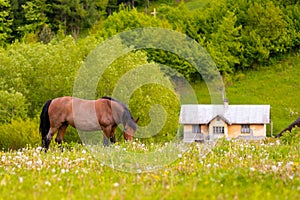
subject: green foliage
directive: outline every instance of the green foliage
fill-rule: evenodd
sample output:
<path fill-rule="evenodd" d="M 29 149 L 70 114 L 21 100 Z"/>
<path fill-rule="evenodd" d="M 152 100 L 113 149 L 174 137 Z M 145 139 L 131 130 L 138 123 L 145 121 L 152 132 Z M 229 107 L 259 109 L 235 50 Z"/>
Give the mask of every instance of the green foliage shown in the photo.
<path fill-rule="evenodd" d="M 45 45 L 41 43 L 32 43 L 28 44 L 20 43 L 15 43 L 7 48 L 7 50 L 0 51 L 1 57 L 0 66 L 1 80 L 0 90 L 11 90 L 11 89 L 24 95 L 30 105 L 29 110 L 29 115 L 34 116 L 39 111 L 46 100 L 61 96 L 71 95 L 73 91 L 73 86 L 76 73 L 81 65 L 84 58 L 97 43 L 96 39 L 92 37 L 88 37 L 84 40 L 77 42 L 76 43 L 72 37 L 67 37 L 58 43 L 54 41 Z"/>
<path fill-rule="evenodd" d="M 39 123 L 37 119 L 30 119 L 28 118 L 24 120 L 19 118 L 13 120 L 9 123 L 0 124 L 0 148 L 3 149 L 17 149 L 24 148 L 28 145 L 35 146 L 40 144 L 41 142 L 41 138 L 39 132 L 38 125 Z"/>
<path fill-rule="evenodd" d="M 206 39 L 206 41 L 201 41 L 207 48 L 207 50 L 212 57 L 218 68 L 223 75 L 229 74 L 233 74 L 234 70 L 239 66 L 242 55 L 243 48 L 242 50 L 241 36 L 240 32 L 242 28 L 242 25 L 236 27 L 237 18 L 233 12 L 228 11 L 221 21 L 216 32 L 211 34 L 210 39 Z"/>
<path fill-rule="evenodd" d="M 11 13 L 11 5 L 9 4 L 9 0 L 0 0 L 0 8 L 1 12 L 0 13 L 0 46 L 4 45 L 7 42 L 5 41 L 11 37 L 12 28 L 11 30 L 12 21 L 9 17 Z"/>
<path fill-rule="evenodd" d="M 14 92 L 2 91 L 0 89 L 0 124 L 6 122 L 10 123 L 13 119 L 22 118 L 24 119 L 27 118 L 27 110 L 28 106 L 26 102 L 26 99 L 22 94 L 18 92 Z"/>
<path fill-rule="evenodd" d="M 245 53 L 245 57 L 249 59 L 247 64 L 252 64 L 256 62 L 262 63 L 267 61 L 271 57 L 278 54 L 286 52 L 285 44 L 288 44 L 289 40 L 287 29 L 287 24 L 283 17 L 285 16 L 282 11 L 279 7 L 275 6 L 273 2 L 269 1 L 265 4 L 261 4 L 255 3 L 247 10 L 247 20 L 245 24 L 242 32 L 242 36 L 244 45 Z"/>
<path fill-rule="evenodd" d="M 46 2 L 46 0 L 33 0 L 31 1 L 27 1 L 26 4 L 22 5 L 21 6 L 23 10 L 25 19 L 24 25 L 21 26 L 17 28 L 17 32 L 18 31 L 20 35 L 25 35 L 31 33 L 40 32 L 43 26 L 47 21 L 46 12 L 48 10 L 49 6 Z"/>
<path fill-rule="evenodd" d="M 169 28 L 170 26 L 167 21 L 159 20 L 159 19 L 152 16 L 147 15 L 143 13 L 139 12 L 134 8 L 132 9 L 124 8 L 124 9 L 114 13 L 110 16 L 103 22 L 102 28 L 103 29 L 99 30 L 99 35 L 104 38 L 108 38 L 114 35 L 123 31 L 132 29 L 136 28 L 151 27 L 156 27 Z"/>
<path fill-rule="evenodd" d="M 300 128 L 298 127 L 294 128 L 293 128 L 291 132 L 286 131 L 280 139 L 284 144 L 291 145 L 295 145 L 300 144 Z"/>

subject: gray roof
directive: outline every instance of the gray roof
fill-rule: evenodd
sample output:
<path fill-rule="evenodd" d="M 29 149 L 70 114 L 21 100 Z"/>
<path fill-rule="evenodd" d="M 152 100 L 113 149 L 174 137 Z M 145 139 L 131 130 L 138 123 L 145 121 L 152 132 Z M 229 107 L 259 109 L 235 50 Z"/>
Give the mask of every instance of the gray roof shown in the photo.
<path fill-rule="evenodd" d="M 270 105 L 226 105 L 228 106 L 220 105 L 216 105 L 208 104 L 210 105 L 200 104 L 194 104 L 190 105 L 182 105 L 181 108 L 179 123 L 184 124 L 207 124 L 211 122 L 215 117 L 219 116 L 226 120 L 227 123 L 232 124 L 266 124 L 270 122 Z"/>

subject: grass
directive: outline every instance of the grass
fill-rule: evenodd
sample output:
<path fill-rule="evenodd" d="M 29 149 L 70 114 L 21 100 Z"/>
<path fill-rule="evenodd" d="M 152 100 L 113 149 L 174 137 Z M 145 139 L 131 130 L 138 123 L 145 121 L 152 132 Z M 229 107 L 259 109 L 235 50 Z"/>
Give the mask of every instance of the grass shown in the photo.
<path fill-rule="evenodd" d="M 192 144 L 186 152 L 178 157 L 176 161 L 155 171 L 146 173 L 127 173 L 115 170 L 105 165 L 82 146 L 76 145 L 63 151 L 56 147 L 52 147 L 50 152 L 45 153 L 38 148 L 26 148 L 16 151 L 0 152 L 0 187 L 1 199 L 121 199 L 256 199 L 260 198 L 269 199 L 296 199 L 300 197 L 300 180 L 299 149 L 298 144 L 286 144 L 281 141 L 270 138 L 263 141 L 252 142 L 236 140 L 220 140 L 209 154 L 201 154 L 201 144 Z M 133 144 L 116 144 L 113 148 L 125 147 L 130 148 Z M 144 151 L 144 146 L 138 142 L 134 145 L 140 152 Z"/>
<path fill-rule="evenodd" d="M 191 10 L 198 9 L 196 8 L 202 7 L 206 4 L 210 2 L 212 0 L 189 0 L 185 3 L 188 9 L 189 8 Z"/>

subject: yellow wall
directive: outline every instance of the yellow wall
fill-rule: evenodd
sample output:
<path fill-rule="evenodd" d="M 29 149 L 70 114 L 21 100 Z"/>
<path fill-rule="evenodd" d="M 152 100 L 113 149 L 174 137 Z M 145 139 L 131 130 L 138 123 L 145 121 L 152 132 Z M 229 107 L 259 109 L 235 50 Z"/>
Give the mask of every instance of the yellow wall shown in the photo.
<path fill-rule="evenodd" d="M 224 126 L 224 132 L 225 137 L 227 137 L 234 138 L 239 136 L 240 135 L 250 135 L 250 133 L 248 134 L 241 133 L 241 124 L 236 124 L 228 125 L 222 120 L 218 121 L 215 119 L 211 121 L 212 122 L 208 125 L 201 125 L 201 133 L 205 134 L 203 135 L 208 135 L 208 134 L 213 132 L 213 126 Z M 266 136 L 266 125 L 262 124 L 251 124 L 250 126 L 250 130 L 251 128 L 253 132 L 253 136 Z M 191 133 L 192 131 L 192 125 L 184 125 L 184 133 Z"/>

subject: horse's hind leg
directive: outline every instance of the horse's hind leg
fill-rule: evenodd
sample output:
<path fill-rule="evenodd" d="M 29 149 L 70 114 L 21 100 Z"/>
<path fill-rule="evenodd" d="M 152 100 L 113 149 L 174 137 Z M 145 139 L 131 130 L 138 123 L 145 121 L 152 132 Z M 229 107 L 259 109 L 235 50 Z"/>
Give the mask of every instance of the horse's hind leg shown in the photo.
<path fill-rule="evenodd" d="M 68 126 L 69 125 L 65 124 L 63 125 L 59 128 L 58 133 L 55 140 L 58 144 L 62 144 L 62 141 L 65 134 L 66 130 Z"/>
<path fill-rule="evenodd" d="M 46 137 L 45 143 L 45 147 L 47 151 L 48 150 L 51 140 L 53 136 L 57 130 L 57 128 L 50 127 L 49 131 Z"/>

